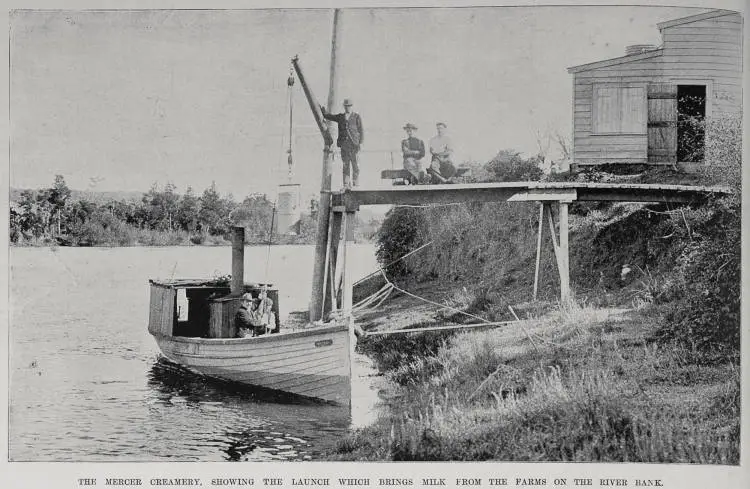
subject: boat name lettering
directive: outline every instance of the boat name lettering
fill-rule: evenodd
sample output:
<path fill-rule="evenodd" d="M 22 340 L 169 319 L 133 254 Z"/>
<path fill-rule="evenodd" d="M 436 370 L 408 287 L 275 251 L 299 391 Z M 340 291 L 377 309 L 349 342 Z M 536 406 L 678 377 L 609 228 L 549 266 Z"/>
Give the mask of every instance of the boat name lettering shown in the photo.
<path fill-rule="evenodd" d="M 329 346 L 333 344 L 333 340 L 332 339 L 328 339 L 326 340 L 320 340 L 315 342 L 315 347 L 318 347 Z"/>

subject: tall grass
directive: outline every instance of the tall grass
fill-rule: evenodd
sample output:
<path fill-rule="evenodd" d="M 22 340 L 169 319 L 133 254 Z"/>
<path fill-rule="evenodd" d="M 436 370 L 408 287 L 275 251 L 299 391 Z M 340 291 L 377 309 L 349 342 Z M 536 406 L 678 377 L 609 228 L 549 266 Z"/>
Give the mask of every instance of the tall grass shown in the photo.
<path fill-rule="evenodd" d="M 439 341 L 429 340 L 426 334 L 415 334 L 399 339 L 413 354 L 395 357 L 392 348 L 397 340 L 390 336 L 368 345 L 383 372 L 398 384 L 391 398 L 391 409 L 372 427 L 342 440 L 332 458 L 411 460 L 508 460 L 669 462 L 735 464 L 739 461 L 739 370 L 731 365 L 709 366 L 694 364 L 680 343 L 658 344 L 649 339 L 657 325 L 651 316 L 611 314 L 599 309 L 572 305 L 559 313 L 526 323 L 524 328 L 514 325 L 496 330 L 457 334 Z"/>

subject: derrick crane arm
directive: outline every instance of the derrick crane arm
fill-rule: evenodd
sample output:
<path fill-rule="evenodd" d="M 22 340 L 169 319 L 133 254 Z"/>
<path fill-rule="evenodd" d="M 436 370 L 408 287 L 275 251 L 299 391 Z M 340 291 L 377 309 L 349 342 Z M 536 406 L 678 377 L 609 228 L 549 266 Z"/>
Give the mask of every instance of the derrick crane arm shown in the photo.
<path fill-rule="evenodd" d="M 305 94 L 314 118 L 323 138 L 325 146 L 328 147 L 332 146 L 333 140 L 327 123 L 324 118 L 318 102 L 309 86 L 307 84 L 300 65 L 299 62 L 298 55 L 291 59 L 293 66 Z"/>

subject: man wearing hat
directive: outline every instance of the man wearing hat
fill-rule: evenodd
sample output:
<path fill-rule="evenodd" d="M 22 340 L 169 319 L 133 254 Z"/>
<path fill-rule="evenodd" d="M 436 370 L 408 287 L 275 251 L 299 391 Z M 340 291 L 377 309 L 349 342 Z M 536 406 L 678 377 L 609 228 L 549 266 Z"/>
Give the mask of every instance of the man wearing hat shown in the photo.
<path fill-rule="evenodd" d="M 418 129 L 413 123 L 407 123 L 403 128 L 407 134 L 407 138 L 401 141 L 401 145 L 403 156 L 403 166 L 410 174 L 409 183 L 416 184 L 423 181 L 422 164 L 422 159 L 425 155 L 425 147 L 423 141 L 413 136 L 414 131 Z"/>
<path fill-rule="evenodd" d="M 432 156 L 431 164 L 428 170 L 432 178 L 433 183 L 448 183 L 450 178 L 457 172 L 452 160 L 453 154 L 453 149 L 452 142 L 446 133 L 447 127 L 444 122 L 438 122 L 436 126 L 438 134 L 430 140 L 429 145 Z"/>
<path fill-rule="evenodd" d="M 237 332 L 237 337 L 248 337 L 254 335 L 254 330 L 258 322 L 255 318 L 254 309 L 255 309 L 253 296 L 249 293 L 244 293 L 240 300 L 240 306 L 235 315 L 235 325 Z"/>
<path fill-rule="evenodd" d="M 362 121 L 360 115 L 352 110 L 353 103 L 348 97 L 343 101 L 344 113 L 334 114 L 328 113 L 325 107 L 321 106 L 321 110 L 324 117 L 328 120 L 336 122 L 338 127 L 338 132 L 337 145 L 340 149 L 343 166 L 343 175 L 345 187 L 354 186 L 358 185 L 359 172 L 357 155 L 364 138 L 364 133 Z"/>

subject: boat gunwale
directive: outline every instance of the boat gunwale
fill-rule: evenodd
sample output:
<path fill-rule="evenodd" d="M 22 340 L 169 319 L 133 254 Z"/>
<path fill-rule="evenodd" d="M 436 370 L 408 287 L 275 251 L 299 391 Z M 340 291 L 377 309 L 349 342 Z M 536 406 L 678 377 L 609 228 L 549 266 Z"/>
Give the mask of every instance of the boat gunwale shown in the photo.
<path fill-rule="evenodd" d="M 234 338 L 213 338 L 191 337 L 167 335 L 151 333 L 154 337 L 181 343 L 215 345 L 244 345 L 261 343 L 276 342 L 289 339 L 302 338 L 310 336 L 317 336 L 323 334 L 344 332 L 349 330 L 349 325 L 337 325 L 316 327 L 304 330 L 263 335 L 254 337 Z"/>

